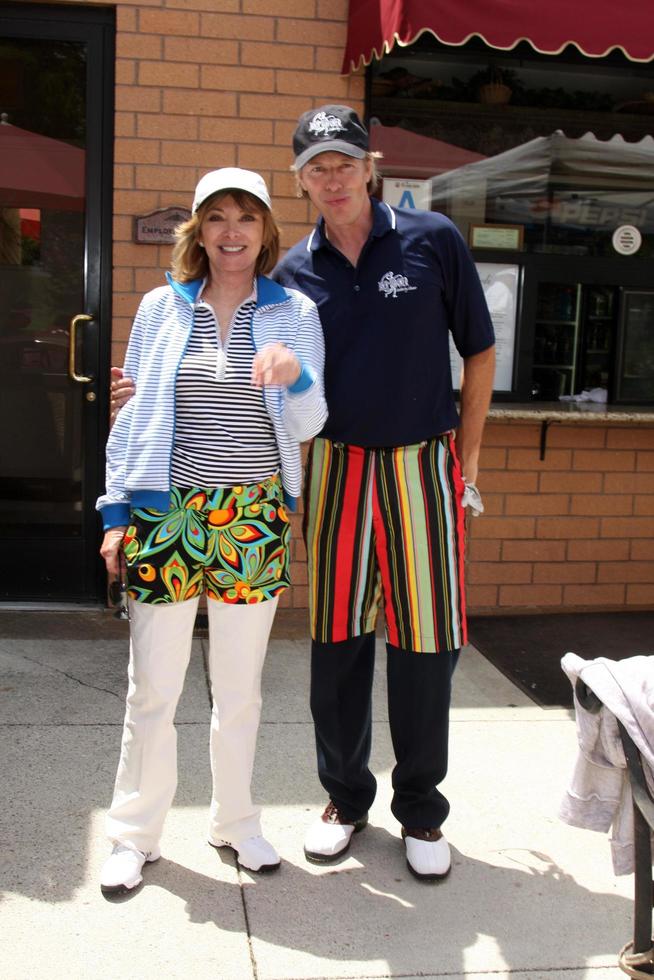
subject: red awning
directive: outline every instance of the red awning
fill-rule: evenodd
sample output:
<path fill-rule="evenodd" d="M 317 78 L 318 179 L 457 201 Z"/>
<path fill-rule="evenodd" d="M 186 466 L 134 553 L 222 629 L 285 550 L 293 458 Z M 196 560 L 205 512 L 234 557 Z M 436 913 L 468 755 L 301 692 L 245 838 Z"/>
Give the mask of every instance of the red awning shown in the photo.
<path fill-rule="evenodd" d="M 395 43 L 408 46 L 427 30 L 446 45 L 461 45 L 476 35 L 492 48 L 509 50 L 525 39 L 539 52 L 557 54 L 572 43 L 586 56 L 600 57 L 618 48 L 631 60 L 646 62 L 654 60 L 654 3 L 650 0 L 588 0 L 474 0 L 350 0 L 348 34 L 342 72 L 346 74 L 389 51 Z"/>

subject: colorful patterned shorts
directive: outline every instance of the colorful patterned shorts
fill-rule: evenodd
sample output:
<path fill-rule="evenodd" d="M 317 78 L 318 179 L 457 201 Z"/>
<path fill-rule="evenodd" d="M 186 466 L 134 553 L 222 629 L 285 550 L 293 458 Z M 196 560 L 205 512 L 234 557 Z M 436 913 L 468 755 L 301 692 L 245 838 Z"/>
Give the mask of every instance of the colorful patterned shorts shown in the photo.
<path fill-rule="evenodd" d="M 289 526 L 279 475 L 256 484 L 206 489 L 172 487 L 170 509 L 166 514 L 156 510 L 134 508 L 123 544 L 127 567 L 128 597 L 140 602 L 155 604 L 178 602 L 193 598 L 205 592 L 210 598 L 229 603 L 256 603 L 273 598 L 289 586 Z"/>

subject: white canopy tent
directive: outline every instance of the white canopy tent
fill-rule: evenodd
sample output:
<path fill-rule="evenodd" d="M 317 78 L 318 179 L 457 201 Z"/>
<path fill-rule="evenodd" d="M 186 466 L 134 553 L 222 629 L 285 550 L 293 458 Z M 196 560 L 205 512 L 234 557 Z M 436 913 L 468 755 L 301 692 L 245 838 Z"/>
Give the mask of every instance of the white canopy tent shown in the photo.
<path fill-rule="evenodd" d="M 450 214 L 459 225 L 487 221 L 530 224 L 553 220 L 559 223 L 587 227 L 607 227 L 622 223 L 634 223 L 646 230 L 654 229 L 654 184 L 654 138 L 648 135 L 636 143 L 628 143 L 619 134 L 606 141 L 598 139 L 590 132 L 579 138 L 570 138 L 559 130 L 549 136 L 536 138 L 500 154 L 431 178 L 432 207 Z"/>

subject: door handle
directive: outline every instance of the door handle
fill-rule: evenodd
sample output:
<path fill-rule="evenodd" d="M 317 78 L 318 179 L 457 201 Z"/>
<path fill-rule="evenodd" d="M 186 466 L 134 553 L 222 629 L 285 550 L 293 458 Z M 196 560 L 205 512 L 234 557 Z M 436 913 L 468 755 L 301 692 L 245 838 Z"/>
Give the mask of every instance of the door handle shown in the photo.
<path fill-rule="evenodd" d="M 93 377 L 78 374 L 76 370 L 77 327 L 78 323 L 93 321 L 94 317 L 86 314 L 79 314 L 71 318 L 69 336 L 69 359 L 68 372 L 71 379 L 79 383 L 88 383 L 94 381 Z"/>

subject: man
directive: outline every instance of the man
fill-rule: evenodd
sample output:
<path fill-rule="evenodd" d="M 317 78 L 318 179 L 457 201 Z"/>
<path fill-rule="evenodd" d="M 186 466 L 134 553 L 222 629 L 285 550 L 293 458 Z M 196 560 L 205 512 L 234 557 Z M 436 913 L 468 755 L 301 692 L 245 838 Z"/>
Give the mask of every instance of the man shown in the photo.
<path fill-rule="evenodd" d="M 450 850 L 441 830 L 450 806 L 437 787 L 446 775 L 451 676 L 466 635 L 463 571 L 464 519 L 461 497 L 475 494 L 481 438 L 494 376 L 494 334 L 474 263 L 456 227 L 436 213 L 395 210 L 369 196 L 377 177 L 366 130 L 355 112 L 347 106 L 329 105 L 302 115 L 293 139 L 298 184 L 320 213 L 314 231 L 289 251 L 273 274 L 280 283 L 298 288 L 317 302 L 326 343 L 325 390 L 330 418 L 310 450 L 305 488 L 305 534 L 307 543 L 312 640 L 311 705 L 315 728 L 319 777 L 329 799 L 323 815 L 309 828 L 304 845 L 309 862 L 334 862 L 348 850 L 353 834 L 365 827 L 377 784 L 369 768 L 376 614 L 381 604 L 385 612 L 389 719 L 395 761 L 391 810 L 402 826 L 408 867 L 418 879 L 442 879 L 450 870 Z M 464 361 L 459 420 L 452 390 L 448 342 L 450 332 Z"/>
<path fill-rule="evenodd" d="M 476 269 L 459 232 L 447 218 L 434 213 L 396 210 L 368 196 L 377 177 L 366 130 L 355 112 L 347 106 L 329 105 L 304 113 L 292 138 L 298 183 L 320 214 L 313 232 L 290 250 L 273 273 L 280 283 L 302 290 L 317 303 L 326 340 L 325 386 L 329 418 L 310 450 L 305 491 L 305 516 L 312 636 L 311 707 L 315 726 L 319 776 L 330 801 L 305 838 L 305 855 L 310 862 L 332 862 L 348 850 L 353 834 L 365 827 L 377 784 L 368 767 L 371 741 L 371 701 L 377 608 L 383 603 L 386 623 L 389 722 L 396 761 L 391 809 L 402 826 L 409 869 L 420 879 L 442 879 L 450 871 L 450 850 L 441 830 L 450 805 L 437 787 L 446 774 L 451 676 L 466 635 L 463 566 L 464 524 L 462 502 L 464 482 L 475 488 L 483 426 L 491 397 L 494 372 L 494 334 Z M 459 421 L 451 384 L 448 338 L 450 332 L 464 362 Z"/>

